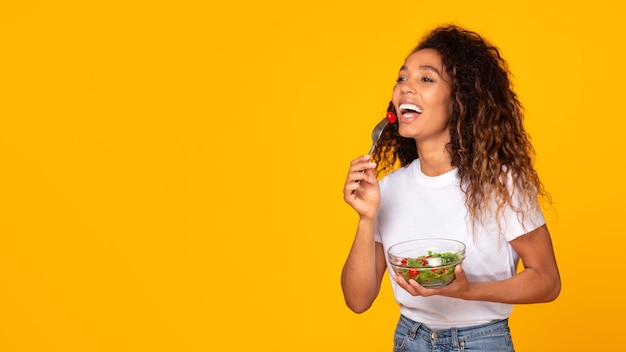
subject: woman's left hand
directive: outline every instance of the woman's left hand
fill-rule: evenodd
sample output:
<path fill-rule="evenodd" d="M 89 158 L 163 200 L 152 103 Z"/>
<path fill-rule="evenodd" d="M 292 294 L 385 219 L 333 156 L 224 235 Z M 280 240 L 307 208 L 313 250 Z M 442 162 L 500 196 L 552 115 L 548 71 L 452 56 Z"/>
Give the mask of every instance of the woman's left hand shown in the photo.
<path fill-rule="evenodd" d="M 455 279 L 447 285 L 439 288 L 426 288 L 422 286 L 414 280 L 407 280 L 403 277 L 399 275 L 394 275 L 393 278 L 397 284 L 413 296 L 421 296 L 426 297 L 434 295 L 439 295 L 458 298 L 463 298 L 468 292 L 470 285 L 461 265 L 457 265 L 455 268 Z"/>

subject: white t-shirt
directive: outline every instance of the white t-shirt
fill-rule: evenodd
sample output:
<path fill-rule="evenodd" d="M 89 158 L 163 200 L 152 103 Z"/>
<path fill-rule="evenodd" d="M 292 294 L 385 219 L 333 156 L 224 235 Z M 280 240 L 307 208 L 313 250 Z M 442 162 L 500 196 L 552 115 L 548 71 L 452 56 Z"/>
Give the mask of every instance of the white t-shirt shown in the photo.
<path fill-rule="evenodd" d="M 494 216 L 487 217 L 489 222 L 484 225 L 477 225 L 473 235 L 469 221 L 468 211 L 465 205 L 465 195 L 461 189 L 456 169 L 436 177 L 429 177 L 421 172 L 420 160 L 416 159 L 409 165 L 385 176 L 380 182 L 381 200 L 376 232 L 376 241 L 382 243 L 386 255 L 389 247 L 397 243 L 413 239 L 438 237 L 454 239 L 465 243 L 466 247 L 465 259 L 462 265 L 469 281 L 487 281 L 502 280 L 512 277 L 516 273 L 519 256 L 508 242 L 546 223 L 539 207 L 529 212 L 528 208 L 523 223 L 517 213 L 510 209 L 506 209 L 501 220 L 500 234 Z M 505 319 L 511 314 L 513 306 L 509 304 L 465 300 L 441 296 L 419 297 L 412 296 L 391 280 L 395 298 L 400 307 L 400 313 L 415 321 L 420 322 L 432 329 L 460 328 L 482 324 L 495 320 Z M 393 272 L 388 264 L 389 278 Z"/>

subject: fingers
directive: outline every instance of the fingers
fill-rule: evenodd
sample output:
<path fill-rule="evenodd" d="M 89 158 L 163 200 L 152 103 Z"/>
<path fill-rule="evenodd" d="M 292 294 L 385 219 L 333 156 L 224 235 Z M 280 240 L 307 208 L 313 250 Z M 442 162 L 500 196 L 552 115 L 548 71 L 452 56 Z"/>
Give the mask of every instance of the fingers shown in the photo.
<path fill-rule="evenodd" d="M 420 296 L 420 293 L 418 292 L 419 286 L 419 284 L 413 280 L 408 280 L 408 281 L 403 277 L 399 275 L 394 275 L 393 278 L 397 284 L 410 294 L 414 296 Z M 412 286 L 412 282 L 418 285 L 418 287 L 416 287 Z"/>
<path fill-rule="evenodd" d="M 376 179 L 374 171 L 377 164 L 371 161 L 369 155 L 365 155 L 353 160 L 350 165 L 348 173 L 348 182 L 359 182 L 363 180 L 369 180 L 369 182 L 375 182 Z"/>
<path fill-rule="evenodd" d="M 457 265 L 455 268 L 455 272 L 456 278 L 449 284 L 441 287 L 433 288 L 427 288 L 422 286 L 416 281 L 411 279 L 407 281 L 405 278 L 399 275 L 394 275 L 393 279 L 396 283 L 410 294 L 414 296 L 421 296 L 426 297 L 434 295 L 439 295 L 451 297 L 464 298 L 463 294 L 469 289 L 469 284 L 465 275 L 465 273 L 461 265 Z"/>
<path fill-rule="evenodd" d="M 410 294 L 414 296 L 421 296 L 425 297 L 434 295 L 440 293 L 436 289 L 426 288 L 420 285 L 417 281 L 413 280 L 407 280 L 403 277 L 399 275 L 394 275 L 393 280 L 394 278 L 395 282 Z"/>
<path fill-rule="evenodd" d="M 356 159 L 351 162 L 344 187 L 344 197 L 348 197 L 356 192 L 364 191 L 364 186 L 369 185 L 377 185 L 377 181 L 374 170 L 376 166 L 376 163 L 371 162 L 368 155 L 366 155 Z"/>
<path fill-rule="evenodd" d="M 367 167 L 372 168 L 376 166 L 376 163 L 372 162 L 371 160 L 371 156 L 369 155 L 363 155 L 351 161 L 351 168 L 354 167 L 358 169 L 356 170 L 362 170 Z"/>
<path fill-rule="evenodd" d="M 455 277 L 461 280 L 466 280 L 465 273 L 461 265 L 459 264 L 455 266 Z"/>
<path fill-rule="evenodd" d="M 376 216 L 377 210 L 380 204 L 380 192 L 378 182 L 375 173 L 376 163 L 371 162 L 369 154 L 357 158 L 352 161 L 350 165 L 343 190 L 343 195 L 344 201 L 357 211 L 361 217 L 372 218 Z"/>
<path fill-rule="evenodd" d="M 363 191 L 363 187 L 361 183 L 359 182 L 360 180 L 348 177 L 344 186 L 344 198 L 347 198 L 346 199 L 355 197 L 354 194 L 358 191 Z"/>

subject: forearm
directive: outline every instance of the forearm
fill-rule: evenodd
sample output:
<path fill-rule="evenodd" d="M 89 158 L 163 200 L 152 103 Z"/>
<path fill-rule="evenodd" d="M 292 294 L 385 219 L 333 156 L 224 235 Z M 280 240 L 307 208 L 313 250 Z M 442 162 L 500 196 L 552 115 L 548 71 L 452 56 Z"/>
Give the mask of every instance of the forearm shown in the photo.
<path fill-rule="evenodd" d="M 549 271 L 542 271 L 535 268 L 527 268 L 516 275 L 506 280 L 486 282 L 474 282 L 469 284 L 469 288 L 466 293 L 462 298 L 469 300 L 475 300 L 514 304 L 524 304 L 548 302 L 553 301 L 560 294 L 560 280 L 557 272 L 556 274 Z"/>
<path fill-rule="evenodd" d="M 366 311 L 371 305 L 378 294 L 380 287 L 380 279 L 378 274 L 380 263 L 377 263 L 377 254 L 376 243 L 374 239 L 375 220 L 371 219 L 361 219 L 358 225 L 356 234 L 349 254 L 343 268 L 341 281 L 345 302 L 350 309 L 358 313 Z"/>
<path fill-rule="evenodd" d="M 507 280 L 491 282 L 480 282 L 470 283 L 467 292 L 466 299 L 516 304 L 538 303 L 552 301 L 559 295 L 561 286 L 559 273 L 549 232 L 545 224 L 529 233 L 519 237 L 510 242 L 514 249 L 520 256 L 524 265 L 525 269 Z"/>
<path fill-rule="evenodd" d="M 413 280 L 406 281 L 403 277 L 395 277 L 396 282 L 410 294 L 416 296 L 425 296 L 440 295 L 468 300 L 485 301 L 512 304 L 523 304 L 547 302 L 557 299 L 561 288 L 560 275 L 554 254 L 548 228 L 544 225 L 529 233 L 521 236 L 510 242 L 514 249 L 520 256 L 524 265 L 524 270 L 505 280 L 495 281 L 469 281 L 461 264 L 455 268 L 456 279 L 446 286 L 439 288 L 424 288 Z"/>

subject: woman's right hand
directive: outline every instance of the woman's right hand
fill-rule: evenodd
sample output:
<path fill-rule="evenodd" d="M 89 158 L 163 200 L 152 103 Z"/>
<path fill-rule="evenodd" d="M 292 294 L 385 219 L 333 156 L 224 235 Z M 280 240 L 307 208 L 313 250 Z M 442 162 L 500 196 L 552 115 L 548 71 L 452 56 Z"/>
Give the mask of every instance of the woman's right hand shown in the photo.
<path fill-rule="evenodd" d="M 375 219 L 378 209 L 380 205 L 380 193 L 378 181 L 375 174 L 376 163 L 370 161 L 370 156 L 367 155 L 356 158 L 351 162 L 343 192 L 345 201 L 353 208 L 357 211 L 361 218 Z"/>

